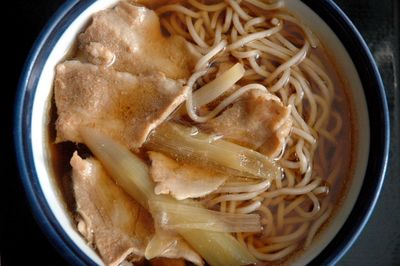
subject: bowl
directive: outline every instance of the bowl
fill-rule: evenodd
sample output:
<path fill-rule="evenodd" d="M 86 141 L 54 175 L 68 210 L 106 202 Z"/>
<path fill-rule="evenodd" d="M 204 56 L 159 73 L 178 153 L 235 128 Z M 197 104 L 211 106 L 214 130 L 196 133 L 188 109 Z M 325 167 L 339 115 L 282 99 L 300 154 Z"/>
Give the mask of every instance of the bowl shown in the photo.
<path fill-rule="evenodd" d="M 301 18 L 322 41 L 330 53 L 335 55 L 335 62 L 341 75 L 345 77 L 353 100 L 358 140 L 354 172 L 349 184 L 346 198 L 332 220 L 326 227 L 323 232 L 302 255 L 297 257 L 292 261 L 292 265 L 319 264 L 335 264 L 355 241 L 365 226 L 376 204 L 383 182 L 388 158 L 389 136 L 388 108 L 382 82 L 377 67 L 367 46 L 358 31 L 347 17 L 333 1 L 305 0 L 286 0 L 286 4 L 291 13 Z M 52 87 L 56 64 L 61 61 L 74 42 L 77 35 L 88 22 L 92 14 L 115 4 L 118 0 L 103 0 L 99 1 L 89 0 L 72 0 L 63 4 L 47 24 L 34 45 L 27 60 L 20 79 L 15 110 L 15 126 L 14 130 L 16 154 L 22 181 L 35 218 L 43 231 L 61 254 L 71 263 L 93 265 L 102 263 L 100 258 L 86 243 L 77 231 L 61 197 L 51 169 L 48 142 L 48 126 Z"/>

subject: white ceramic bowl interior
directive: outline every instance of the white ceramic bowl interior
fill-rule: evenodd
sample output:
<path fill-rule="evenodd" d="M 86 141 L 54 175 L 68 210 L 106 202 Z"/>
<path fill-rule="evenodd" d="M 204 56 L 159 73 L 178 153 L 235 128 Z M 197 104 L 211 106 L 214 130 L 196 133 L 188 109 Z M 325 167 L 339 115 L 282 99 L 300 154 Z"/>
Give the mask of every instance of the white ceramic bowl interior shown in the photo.
<path fill-rule="evenodd" d="M 34 99 L 31 130 L 33 155 L 40 185 L 52 212 L 67 234 L 81 250 L 95 262 L 102 265 L 101 259 L 86 243 L 86 242 L 76 230 L 72 219 L 66 210 L 52 173 L 49 151 L 47 125 L 49 121 L 49 113 L 56 65 L 63 59 L 75 41 L 78 34 L 90 20 L 92 14 L 100 10 L 113 6 L 118 0 L 103 0 L 95 2 L 77 17 L 61 36 L 50 54 L 41 74 Z M 354 175 L 351 180 L 345 202 L 320 236 L 315 239 L 310 247 L 292 262 L 295 265 L 305 265 L 320 253 L 334 237 L 343 225 L 350 213 L 358 196 L 365 174 L 369 150 L 369 128 L 368 113 L 364 94 L 360 80 L 355 67 L 347 51 L 334 33 L 324 21 L 308 7 L 299 0 L 286 0 L 287 8 L 315 33 L 324 45 L 336 58 L 336 64 L 341 71 L 340 76 L 346 79 L 354 105 L 357 121 L 356 127 L 364 130 L 358 130 L 358 142 L 356 154 Z"/>

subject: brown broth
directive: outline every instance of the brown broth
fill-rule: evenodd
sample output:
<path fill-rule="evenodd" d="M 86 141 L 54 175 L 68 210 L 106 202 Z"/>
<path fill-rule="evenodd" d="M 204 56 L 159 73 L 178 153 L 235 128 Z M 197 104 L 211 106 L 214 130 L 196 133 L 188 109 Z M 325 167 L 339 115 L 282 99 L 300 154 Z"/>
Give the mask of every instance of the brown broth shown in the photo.
<path fill-rule="evenodd" d="M 327 168 L 323 170 L 323 179 L 327 178 L 331 172 L 332 168 L 339 164 L 341 166 L 334 184 L 328 183 L 330 187 L 329 196 L 331 201 L 334 205 L 331 215 L 318 231 L 313 241 L 320 236 L 333 220 L 345 201 L 349 187 L 348 185 L 354 173 L 355 158 L 355 152 L 357 148 L 357 137 L 358 132 L 354 108 L 352 106 L 353 101 L 350 94 L 344 73 L 340 73 L 339 69 L 336 64 L 334 58 L 324 46 L 322 43 L 318 48 L 313 50 L 313 52 L 323 64 L 326 72 L 331 79 L 334 86 L 336 95 L 332 105 L 332 110 L 337 111 L 342 119 L 343 123 L 341 132 L 337 135 L 337 143 L 336 147 L 331 147 L 324 151 L 324 155 L 332 158 Z M 302 254 L 304 248 L 300 247 L 297 251 L 273 265 L 286 265 L 293 261 Z M 314 166 L 318 165 L 321 159 L 317 155 L 320 151 L 317 148 L 316 157 L 314 161 Z M 337 155 L 330 156 L 332 153 Z"/>
<path fill-rule="evenodd" d="M 329 157 L 328 164 L 320 174 L 324 180 L 328 177 L 334 167 L 339 164 L 341 166 L 339 171 L 337 180 L 333 184 L 329 183 L 330 189 L 329 196 L 334 203 L 335 207 L 329 220 L 324 224 L 324 228 L 335 217 L 335 213 L 342 205 L 346 197 L 349 182 L 354 170 L 355 152 L 357 145 L 356 138 L 357 134 L 356 123 L 355 113 L 352 107 L 352 101 L 348 89 L 348 85 L 345 80 L 345 75 L 339 71 L 335 63 L 334 56 L 330 54 L 322 45 L 317 49 L 313 49 L 313 53 L 321 62 L 324 66 L 327 73 L 332 80 L 335 90 L 335 98 L 332 107 L 332 109 L 339 113 L 343 121 L 343 127 L 337 138 L 337 145 L 328 147 L 324 152 L 323 156 Z M 75 216 L 75 201 L 72 188 L 71 169 L 69 162 L 73 152 L 77 150 L 79 154 L 85 157 L 89 156 L 90 152 L 84 145 L 68 142 L 55 144 L 56 135 L 55 124 L 57 117 L 55 102 L 53 97 L 51 101 L 49 124 L 49 141 L 51 164 L 54 174 L 55 181 L 60 189 L 62 199 L 71 215 Z M 277 264 L 286 263 L 298 256 L 301 255 L 302 250 L 301 247 L 298 251 L 282 260 L 271 264 Z M 75 58 L 79 56 L 76 44 L 66 58 Z M 321 152 L 317 149 L 314 163 L 317 167 L 321 162 L 321 158 L 317 156 Z M 147 161 L 147 159 L 143 150 L 140 156 Z M 318 230 L 320 235 L 323 230 Z"/>

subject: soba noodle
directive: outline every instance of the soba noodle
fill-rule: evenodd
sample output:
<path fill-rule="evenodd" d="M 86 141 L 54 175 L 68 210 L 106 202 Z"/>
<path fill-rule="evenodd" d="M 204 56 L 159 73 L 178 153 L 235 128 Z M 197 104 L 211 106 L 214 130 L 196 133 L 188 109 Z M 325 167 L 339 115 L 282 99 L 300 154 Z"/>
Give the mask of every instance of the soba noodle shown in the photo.
<path fill-rule="evenodd" d="M 293 128 L 281 153 L 275 159 L 285 172 L 285 178 L 272 181 L 250 182 L 229 182 L 201 200 L 209 208 L 223 212 L 242 213 L 257 212 L 262 215 L 261 222 L 264 228 L 262 233 L 237 233 L 236 238 L 245 245 L 257 259 L 265 261 L 274 261 L 282 259 L 303 246 L 309 246 L 319 229 L 332 213 L 332 206 L 326 181 L 332 182 L 340 170 L 336 166 L 328 177 L 321 176 L 325 173 L 321 168 L 328 165 L 327 158 L 323 151 L 316 155 L 318 145 L 320 150 L 332 143 L 336 143 L 336 137 L 341 131 L 343 122 L 341 116 L 335 111 L 331 111 L 334 94 L 333 83 L 317 58 L 311 55 L 310 49 L 317 47 L 319 43 L 311 31 L 296 18 L 280 9 L 283 5 L 282 1 L 268 3 L 257 0 L 236 1 L 232 0 L 210 4 L 201 3 L 196 0 L 190 0 L 186 3 L 163 6 L 155 11 L 160 16 L 162 28 L 170 34 L 180 35 L 190 42 L 194 51 L 200 58 L 196 64 L 195 71 L 186 84 L 190 88 L 187 95 L 186 108 L 189 116 L 194 122 L 203 123 L 216 116 L 225 108 L 234 102 L 242 95 L 251 90 L 268 91 L 290 108 Z M 223 62 L 240 63 L 245 67 L 244 77 L 235 85 L 236 90 L 206 114 L 200 114 L 193 102 L 193 92 L 215 77 L 219 67 Z M 314 161 L 316 157 L 320 158 L 322 167 L 315 167 Z M 333 124 L 333 128 L 327 129 L 329 124 Z"/>
<path fill-rule="evenodd" d="M 57 66 L 53 109 L 50 136 L 68 136 L 51 144 L 53 161 L 59 184 L 68 206 L 78 221 L 89 207 L 79 203 L 88 193 L 78 193 L 80 167 L 72 165 L 73 174 L 68 172 L 71 158 L 87 163 L 99 161 L 114 182 L 108 187 L 98 188 L 95 182 L 97 173 L 93 173 L 95 194 L 110 189 L 126 196 L 126 204 L 117 208 L 110 203 L 110 217 L 118 216 L 118 222 L 143 227 L 143 238 L 138 250 L 130 253 L 114 245 L 112 251 L 121 255 L 117 259 L 147 264 L 146 260 L 160 257 L 185 259 L 200 266 L 204 260 L 211 265 L 276 264 L 286 262 L 300 251 L 310 246 L 340 204 L 339 198 L 345 190 L 347 173 L 351 169 L 353 145 L 350 124 L 352 116 L 341 82 L 320 41 L 300 20 L 286 11 L 282 0 L 206 0 L 166 1 L 150 10 L 129 0 L 120 2 L 116 7 L 94 15 L 92 24 L 80 35 L 75 56 Z M 115 256 L 108 252 L 110 240 L 106 239 L 105 248 L 93 241 L 104 228 L 86 230 L 79 221 L 76 228 L 98 252 L 107 265 Z M 93 218 L 103 220 L 102 207 L 120 196 L 104 196 L 94 204 Z M 138 223 L 131 210 L 137 201 L 150 220 Z M 60 131 L 75 123 L 80 125 L 75 130 L 83 139 L 76 139 Z M 153 50 L 160 52 L 154 66 L 148 56 Z M 83 108 L 99 102 L 103 101 L 95 111 Z M 120 231 L 119 224 L 107 224 L 105 228 Z M 178 239 L 188 247 L 184 250 L 174 244 Z M 90 117 L 93 113 L 93 120 L 79 117 L 85 112 Z M 76 88 L 83 96 L 69 95 Z M 105 156 L 105 150 L 122 156 Z M 164 233 L 173 236 L 170 241 L 162 238 Z M 185 250 L 195 255 L 195 259 L 185 255 Z M 68 97 L 56 97 L 63 92 L 68 92 Z M 172 73 L 175 65 L 181 74 Z M 149 26 L 149 34 L 140 36 Z M 149 89 L 142 79 L 151 82 Z M 65 115 L 73 121 L 59 119 Z M 171 248 L 172 255 L 163 252 Z M 140 136 L 141 141 L 131 146 Z"/>

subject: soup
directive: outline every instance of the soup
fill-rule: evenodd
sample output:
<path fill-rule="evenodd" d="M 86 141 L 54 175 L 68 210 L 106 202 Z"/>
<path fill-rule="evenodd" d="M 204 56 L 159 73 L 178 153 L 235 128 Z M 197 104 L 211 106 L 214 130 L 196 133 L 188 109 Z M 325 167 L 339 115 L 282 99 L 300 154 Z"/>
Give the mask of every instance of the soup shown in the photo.
<path fill-rule="evenodd" d="M 236 1 L 203 1 L 190 0 L 177 3 L 173 1 L 145 6 L 136 3 L 122 1 L 113 8 L 96 13 L 90 23 L 77 38 L 77 48 L 57 66 L 54 86 L 54 101 L 50 126 L 53 163 L 61 191 L 79 232 L 98 253 L 106 264 L 115 265 L 126 262 L 183 265 L 187 263 L 221 265 L 284 264 L 308 247 L 332 216 L 345 192 L 348 178 L 351 174 L 353 142 L 352 114 L 344 86 L 327 51 L 310 30 L 287 11 L 281 1 L 268 3 L 256 0 Z"/>

